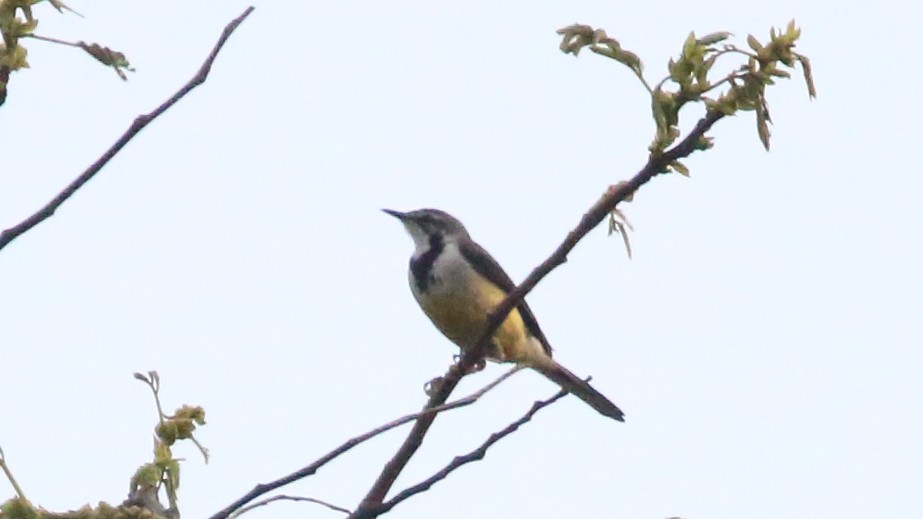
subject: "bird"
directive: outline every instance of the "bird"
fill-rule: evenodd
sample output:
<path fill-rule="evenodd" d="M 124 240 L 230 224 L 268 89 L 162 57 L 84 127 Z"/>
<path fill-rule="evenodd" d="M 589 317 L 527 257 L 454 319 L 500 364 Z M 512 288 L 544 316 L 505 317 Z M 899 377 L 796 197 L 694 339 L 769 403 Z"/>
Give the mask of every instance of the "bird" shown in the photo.
<path fill-rule="evenodd" d="M 510 277 L 490 254 L 472 239 L 463 224 L 456 218 L 442 210 L 427 208 L 404 212 L 388 209 L 382 211 L 400 220 L 413 241 L 415 249 L 410 259 L 408 275 L 411 291 L 418 304 L 438 330 L 464 351 L 474 348 L 486 329 L 489 313 L 516 287 Z M 624 421 L 624 413 L 604 395 L 552 358 L 552 348 L 525 300 L 521 300 L 505 319 L 493 336 L 484 356 L 492 361 L 513 363 L 533 369 L 579 398 L 601 414 L 618 421 Z"/>

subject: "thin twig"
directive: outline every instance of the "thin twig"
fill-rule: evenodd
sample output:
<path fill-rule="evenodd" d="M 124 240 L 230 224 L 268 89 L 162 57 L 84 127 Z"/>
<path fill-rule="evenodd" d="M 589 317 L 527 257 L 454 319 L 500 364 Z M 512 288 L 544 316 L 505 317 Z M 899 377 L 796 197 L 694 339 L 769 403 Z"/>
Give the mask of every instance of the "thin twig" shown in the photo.
<path fill-rule="evenodd" d="M 0 250 L 21 235 L 52 216 L 58 208 L 91 179 L 138 133 L 152 121 L 171 107 L 197 86 L 204 83 L 219 52 L 234 31 L 250 14 L 255 9 L 251 6 L 226 26 L 211 52 L 194 77 L 185 84 L 170 98 L 150 113 L 138 116 L 123 134 L 103 155 L 42 208 L 18 224 L 0 233 Z"/>
<path fill-rule="evenodd" d="M 393 457 L 387 463 L 371 488 L 350 519 L 376 517 L 378 514 L 369 514 L 368 511 L 378 508 L 384 500 L 386 494 L 411 457 L 421 445 L 426 433 L 436 418 L 437 414 L 423 414 L 414 424 L 407 437 Z M 424 407 L 424 411 L 440 406 L 449 396 L 467 371 L 462 365 L 465 361 L 463 357 L 459 363 L 452 366 L 442 378 L 442 384 L 431 395 Z"/>
<path fill-rule="evenodd" d="M 160 383 L 159 374 L 155 371 L 148 371 L 147 376 L 138 372 L 133 374 L 134 378 L 143 382 L 151 389 L 155 402 L 158 414 L 158 417 L 160 425 L 164 425 L 164 419 L 166 416 L 163 410 L 159 396 Z"/>
<path fill-rule="evenodd" d="M 381 505 L 374 513 L 378 515 L 388 512 L 396 505 L 416 494 L 426 491 L 436 483 L 444 479 L 452 472 L 466 464 L 483 459 L 488 449 L 495 443 L 516 431 L 521 426 L 530 421 L 538 411 L 568 394 L 566 390 L 561 390 L 549 399 L 535 402 L 527 413 L 501 430 L 490 435 L 487 440 L 474 450 L 466 454 L 455 457 L 449 464 L 428 478 L 398 493 L 391 499 Z"/>
<path fill-rule="evenodd" d="M 81 47 L 79 44 L 51 37 L 44 36 L 33 33 L 31 34 L 25 34 L 21 37 L 31 38 L 42 41 L 68 46 L 79 48 Z"/>
<path fill-rule="evenodd" d="M 493 335 L 510 312 L 548 273 L 567 261 L 567 256 L 580 240 L 607 217 L 620 202 L 631 196 L 641 187 L 657 175 L 667 171 L 667 166 L 678 159 L 689 156 L 695 151 L 699 140 L 724 114 L 716 110 L 711 110 L 699 121 L 691 132 L 678 144 L 659 155 L 654 155 L 649 158 L 647 164 L 637 174 L 627 181 L 618 183 L 606 192 L 583 216 L 578 224 L 548 258 L 532 271 L 526 279 L 506 296 L 504 300 L 492 311 L 488 324 L 479 341 L 478 347 L 467 351 L 459 364 L 464 368 L 481 358 Z"/>
<path fill-rule="evenodd" d="M 0 65 L 0 107 L 4 104 L 7 96 L 9 81 L 10 74 L 12 70 L 9 65 Z"/>
<path fill-rule="evenodd" d="M 321 500 L 309 497 L 282 495 L 278 495 L 254 503 L 239 509 L 230 516 L 231 519 L 235 518 L 255 508 L 267 505 L 273 502 L 282 500 L 293 501 L 309 502 L 321 505 L 333 510 L 347 514 L 351 514 L 351 511 L 345 508 L 334 505 Z"/>
<path fill-rule="evenodd" d="M 607 217 L 617 204 L 633 195 L 638 189 L 657 175 L 666 172 L 669 164 L 696 151 L 699 140 L 725 114 L 710 109 L 682 141 L 660 154 L 650 156 L 646 165 L 633 177 L 610 188 L 583 216 L 578 224 L 549 257 L 532 271 L 528 277 L 505 297 L 490 314 L 487 325 L 476 347 L 466 350 L 458 364 L 452 367 L 443 379 L 442 387 L 432 394 L 425 408 L 436 407 L 445 402 L 460 380 L 476 362 L 483 358 L 486 348 L 494 334 L 510 312 L 544 277 L 567 260 L 567 256 L 580 240 Z M 436 415 L 424 415 L 417 420 L 404 442 L 382 471 L 350 519 L 366 519 L 378 516 L 382 504 L 394 482 L 421 444 L 426 433 L 434 420 Z"/>
<path fill-rule="evenodd" d="M 7 465 L 5 456 L 1 447 L 0 449 L 0 467 L 10 482 L 14 490 L 20 499 L 24 501 L 26 500 L 24 493 L 10 470 Z"/>
<path fill-rule="evenodd" d="M 208 519 L 226 519 L 252 500 L 271 491 L 293 482 L 312 475 L 324 465 L 358 445 L 376 436 L 412 421 L 428 417 L 432 418 L 441 412 L 467 406 L 474 403 L 490 390 L 522 369 L 522 366 L 515 366 L 494 381 L 475 392 L 465 397 L 447 404 L 429 407 L 425 407 L 422 411 L 404 416 L 350 439 L 312 463 L 288 475 L 266 484 L 259 484 L 246 494 Z M 439 384 L 435 392 L 441 392 L 445 384 Z"/>

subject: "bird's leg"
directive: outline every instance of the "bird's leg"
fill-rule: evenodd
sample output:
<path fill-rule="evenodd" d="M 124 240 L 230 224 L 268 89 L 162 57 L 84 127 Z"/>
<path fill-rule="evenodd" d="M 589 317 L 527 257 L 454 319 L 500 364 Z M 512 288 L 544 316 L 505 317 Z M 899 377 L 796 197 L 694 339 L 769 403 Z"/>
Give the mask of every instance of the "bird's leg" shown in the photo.
<path fill-rule="evenodd" d="M 467 369 L 464 374 L 467 375 L 478 372 L 482 370 L 486 367 L 486 361 L 483 357 L 475 362 L 472 366 Z M 453 356 L 453 360 L 456 365 L 459 365 L 464 355 L 460 353 Z"/>
<path fill-rule="evenodd" d="M 439 376 L 434 378 L 427 382 L 424 386 L 424 391 L 427 396 L 432 397 L 432 395 L 440 390 L 444 381 L 443 377 Z"/>

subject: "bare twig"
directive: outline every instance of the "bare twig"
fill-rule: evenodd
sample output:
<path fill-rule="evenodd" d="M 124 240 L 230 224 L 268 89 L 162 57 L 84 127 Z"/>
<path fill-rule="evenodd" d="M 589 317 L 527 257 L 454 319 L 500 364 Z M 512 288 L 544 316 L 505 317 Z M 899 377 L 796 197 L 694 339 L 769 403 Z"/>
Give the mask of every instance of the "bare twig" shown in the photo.
<path fill-rule="evenodd" d="M 159 374 L 155 371 L 148 371 L 147 376 L 138 372 L 133 374 L 134 378 L 143 382 L 151 389 L 155 402 L 158 414 L 159 423 L 163 426 L 165 415 L 160 400 L 159 395 L 160 383 Z"/>
<path fill-rule="evenodd" d="M 578 242 L 600 223 L 616 208 L 617 204 L 633 195 L 641 187 L 657 175 L 665 172 L 670 164 L 693 153 L 706 132 L 725 115 L 717 110 L 710 110 L 681 142 L 659 154 L 652 154 L 644 167 L 630 179 L 612 186 L 583 216 L 578 224 L 549 257 L 531 272 L 529 276 L 508 295 L 492 312 L 477 347 L 466 350 L 460 361 L 444 376 L 442 386 L 432 394 L 424 409 L 436 407 L 445 402 L 460 380 L 483 356 L 492 336 L 509 313 L 546 275 L 566 261 L 568 255 Z M 426 414 L 419 418 L 398 451 L 385 466 L 379 476 L 350 519 L 377 517 L 386 496 L 398 476 L 422 443 L 423 439 L 436 415 Z"/>
<path fill-rule="evenodd" d="M 428 490 L 431 486 L 445 478 L 452 472 L 466 464 L 483 459 L 488 449 L 495 443 L 516 431 L 521 426 L 530 421 L 535 414 L 543 408 L 548 406 L 568 394 L 565 390 L 561 390 L 553 396 L 545 400 L 535 402 L 527 413 L 501 430 L 490 435 L 487 440 L 474 450 L 466 454 L 455 457 L 449 464 L 428 478 L 398 493 L 391 499 L 381 505 L 374 513 L 378 515 L 388 512 L 395 506 L 405 500 L 415 495 Z"/>
<path fill-rule="evenodd" d="M 267 505 L 273 502 L 283 500 L 292 501 L 309 502 L 321 505 L 333 510 L 347 514 L 352 513 L 348 509 L 337 506 L 315 498 L 307 497 L 283 495 L 278 495 L 254 503 L 250 505 L 241 508 L 235 512 L 230 517 L 230 519 L 235 518 L 255 508 Z"/>
<path fill-rule="evenodd" d="M 0 65 L 0 107 L 4 104 L 7 96 L 9 80 L 10 74 L 12 70 L 8 65 Z"/>
<path fill-rule="evenodd" d="M 486 393 L 523 368 L 519 366 L 515 366 L 494 381 L 468 396 L 447 404 L 425 407 L 422 411 L 401 417 L 358 436 L 350 439 L 312 463 L 288 475 L 266 484 L 259 484 L 246 494 L 208 519 L 226 519 L 254 499 L 271 491 L 293 482 L 312 475 L 324 465 L 358 445 L 378 435 L 415 420 L 428 417 L 432 417 L 441 412 L 467 406 L 474 403 Z M 439 384 L 433 394 L 441 393 L 444 384 Z M 455 369 L 457 365 L 453 365 L 449 370 Z"/>
<path fill-rule="evenodd" d="M 30 38 L 42 41 L 73 47 L 80 48 L 80 45 L 73 42 L 62 40 L 55 38 L 32 33 L 33 34 L 25 34 L 21 36 L 25 38 Z"/>
<path fill-rule="evenodd" d="M 652 155 L 643 169 L 630 179 L 612 186 L 583 216 L 578 224 L 550 256 L 530 273 L 528 277 L 512 291 L 505 298 L 492 312 L 486 328 L 477 347 L 467 351 L 459 364 L 463 367 L 471 365 L 482 357 L 491 338 L 510 312 L 548 273 L 567 261 L 567 256 L 577 244 L 583 238 L 615 209 L 617 204 L 633 195 L 637 190 L 658 174 L 666 172 L 668 165 L 681 158 L 687 157 L 695 151 L 700 139 L 724 114 L 716 110 L 710 110 L 681 142 L 659 155 Z"/>
<path fill-rule="evenodd" d="M 24 501 L 26 500 L 24 493 L 18 484 L 15 478 L 7 465 L 7 463 L 2 448 L 0 448 L 0 470 L 2 470 L 13 487 L 14 490 L 20 499 Z"/>
<path fill-rule="evenodd" d="M 426 410 L 437 407 L 447 399 L 467 370 L 461 367 L 465 361 L 464 357 L 459 363 L 452 366 L 443 378 L 442 384 L 433 392 L 424 407 L 424 413 L 416 421 L 404 442 L 392 458 L 388 461 L 368 493 L 350 519 L 376 517 L 378 514 L 369 514 L 369 510 L 377 509 L 381 504 L 390 488 L 411 457 L 422 443 L 424 437 L 437 415 L 430 413 L 425 413 Z"/>
<path fill-rule="evenodd" d="M 255 8 L 251 6 L 226 26 L 211 52 L 194 77 L 185 84 L 170 98 L 150 113 L 138 116 L 118 140 L 94 163 L 42 208 L 18 224 L 0 233 L 0 250 L 16 238 L 52 216 L 59 207 L 92 178 L 138 133 L 152 121 L 170 108 L 193 89 L 205 81 L 218 54 L 233 32 L 250 14 Z M 0 69 L 0 81 L 3 75 Z"/>

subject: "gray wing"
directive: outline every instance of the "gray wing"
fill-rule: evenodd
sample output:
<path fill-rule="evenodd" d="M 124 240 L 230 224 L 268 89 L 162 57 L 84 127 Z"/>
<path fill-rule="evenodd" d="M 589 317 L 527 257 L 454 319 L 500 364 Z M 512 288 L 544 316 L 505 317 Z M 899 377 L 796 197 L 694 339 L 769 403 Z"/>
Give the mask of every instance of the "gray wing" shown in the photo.
<path fill-rule="evenodd" d="M 509 276 L 491 255 L 482 247 L 472 240 L 464 240 L 459 247 L 462 254 L 478 273 L 502 289 L 506 293 L 511 292 L 516 286 Z M 526 327 L 532 335 L 539 340 L 547 354 L 551 357 L 552 349 L 543 333 L 534 315 L 524 299 L 516 306 Z"/>

